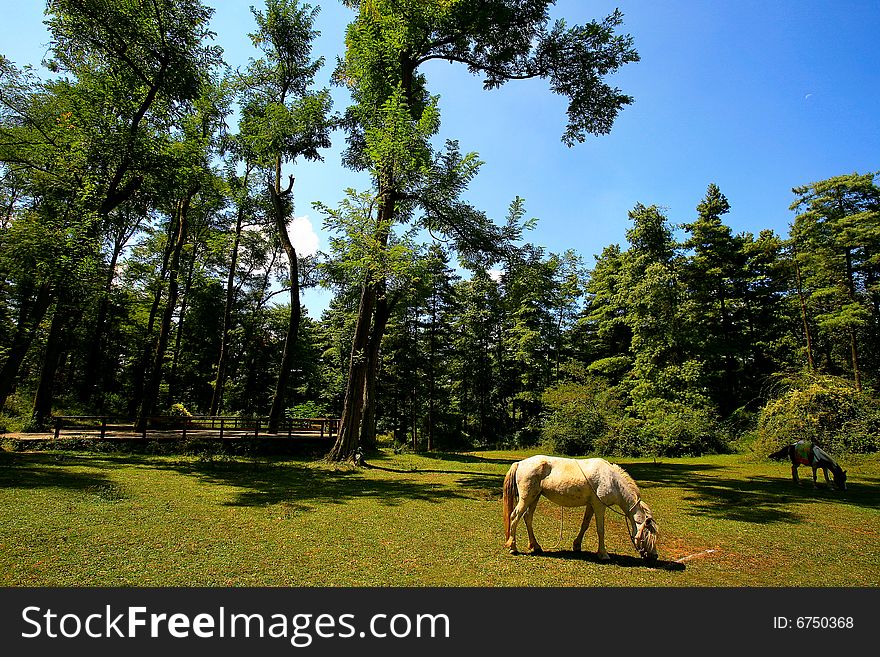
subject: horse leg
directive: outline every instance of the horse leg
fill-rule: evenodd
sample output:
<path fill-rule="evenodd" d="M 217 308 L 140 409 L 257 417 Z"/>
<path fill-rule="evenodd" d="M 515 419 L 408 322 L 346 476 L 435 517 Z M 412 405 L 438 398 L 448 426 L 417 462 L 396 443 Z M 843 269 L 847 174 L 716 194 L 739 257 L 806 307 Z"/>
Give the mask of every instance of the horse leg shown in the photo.
<path fill-rule="evenodd" d="M 541 553 L 542 549 L 535 536 L 532 525 L 533 516 L 540 499 L 540 494 L 532 503 L 525 513 L 524 518 L 529 538 L 529 550 L 533 553 Z"/>
<path fill-rule="evenodd" d="M 597 553 L 600 559 L 604 561 L 610 560 L 610 557 L 606 551 L 604 539 L 604 523 L 605 509 L 601 508 L 595 512 L 596 520 L 596 526 L 598 537 L 598 551 Z"/>
<path fill-rule="evenodd" d="M 516 535 L 518 523 L 524 510 L 522 498 L 518 503 L 511 514 L 510 521 L 510 534 L 505 544 L 511 554 L 517 554 L 518 552 L 516 544 Z"/>
<path fill-rule="evenodd" d="M 573 550 L 577 552 L 581 550 L 583 537 L 588 528 L 593 515 L 593 508 L 588 502 L 586 506 L 581 526 L 578 534 L 573 544 Z"/>
<path fill-rule="evenodd" d="M 812 470 L 813 487 L 817 489 L 817 474 L 818 466 L 814 466 L 813 465 Z M 827 479 L 827 472 L 826 474 L 826 481 Z"/>
<path fill-rule="evenodd" d="M 829 480 L 828 469 L 827 467 L 822 467 L 823 472 L 826 483 L 826 485 L 830 490 L 831 486 L 831 481 Z"/>
<path fill-rule="evenodd" d="M 792 476 L 793 480 L 796 484 L 799 484 L 799 479 L 797 469 L 798 471 L 798 465 L 794 462 L 791 467 Z"/>
<path fill-rule="evenodd" d="M 511 554 L 518 554 L 516 543 L 516 533 L 519 520 L 525 516 L 533 501 L 536 502 L 537 498 L 531 498 L 528 490 L 521 492 L 521 496 L 511 515 L 510 524 L 510 536 L 505 544 Z M 531 537 L 532 533 L 530 527 L 531 518 L 526 518 L 527 527 Z"/>

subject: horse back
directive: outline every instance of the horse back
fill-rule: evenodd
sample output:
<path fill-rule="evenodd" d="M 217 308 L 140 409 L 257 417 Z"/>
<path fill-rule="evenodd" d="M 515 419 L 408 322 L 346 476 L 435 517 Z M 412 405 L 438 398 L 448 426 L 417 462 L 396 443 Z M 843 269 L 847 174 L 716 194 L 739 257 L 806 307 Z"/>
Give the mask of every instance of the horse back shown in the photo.
<path fill-rule="evenodd" d="M 819 447 L 814 445 L 812 449 L 815 462 L 821 465 L 826 465 L 832 468 L 838 468 L 837 464 L 830 455 Z"/>

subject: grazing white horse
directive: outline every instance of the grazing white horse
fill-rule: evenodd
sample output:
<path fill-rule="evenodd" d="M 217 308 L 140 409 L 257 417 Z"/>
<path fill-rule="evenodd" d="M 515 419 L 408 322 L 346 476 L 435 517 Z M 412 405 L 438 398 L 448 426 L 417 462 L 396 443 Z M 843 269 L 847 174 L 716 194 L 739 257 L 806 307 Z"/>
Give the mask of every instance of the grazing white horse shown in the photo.
<path fill-rule="evenodd" d="M 513 554 L 517 553 L 516 531 L 519 520 L 524 518 L 529 538 L 529 549 L 533 552 L 542 552 L 532 529 L 532 518 L 541 495 L 558 505 L 565 507 L 586 506 L 580 530 L 573 544 L 573 550 L 579 551 L 586 531 L 595 513 L 598 538 L 598 557 L 603 560 L 610 559 L 604 544 L 604 519 L 606 507 L 618 506 L 625 516 L 632 544 L 644 559 L 656 559 L 658 528 L 650 509 L 641 499 L 638 487 L 629 475 L 620 467 L 601 458 L 575 459 L 537 455 L 512 464 L 504 479 L 503 502 L 507 546 Z"/>

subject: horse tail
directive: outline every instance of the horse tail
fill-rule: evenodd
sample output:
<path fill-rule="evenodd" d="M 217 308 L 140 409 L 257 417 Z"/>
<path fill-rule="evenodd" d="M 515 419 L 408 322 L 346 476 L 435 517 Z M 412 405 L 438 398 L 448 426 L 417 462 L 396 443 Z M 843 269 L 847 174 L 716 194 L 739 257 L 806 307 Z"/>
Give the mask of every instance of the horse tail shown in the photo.
<path fill-rule="evenodd" d="M 503 506 L 504 522 L 506 538 L 510 539 L 510 529 L 511 517 L 516 501 L 518 495 L 516 483 L 516 474 L 518 466 L 518 462 L 514 462 L 510 467 L 504 479 L 502 500 Z"/>

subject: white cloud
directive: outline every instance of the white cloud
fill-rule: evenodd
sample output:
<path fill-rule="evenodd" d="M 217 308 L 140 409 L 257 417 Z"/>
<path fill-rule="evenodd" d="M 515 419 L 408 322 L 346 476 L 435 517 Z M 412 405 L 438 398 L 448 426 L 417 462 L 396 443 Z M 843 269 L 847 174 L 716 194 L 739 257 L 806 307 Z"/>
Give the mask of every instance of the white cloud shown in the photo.
<path fill-rule="evenodd" d="M 299 256 L 306 256 L 313 255 L 318 251 L 319 243 L 319 238 L 308 216 L 295 217 L 288 226 L 288 231 L 291 241 Z"/>
<path fill-rule="evenodd" d="M 500 282 L 504 271 L 497 269 L 489 269 L 487 273 L 492 280 L 496 282 Z"/>

